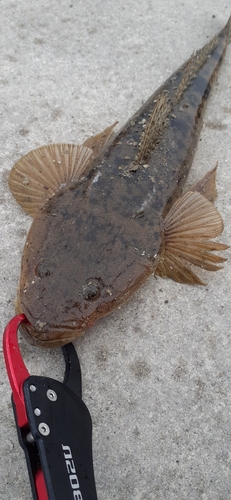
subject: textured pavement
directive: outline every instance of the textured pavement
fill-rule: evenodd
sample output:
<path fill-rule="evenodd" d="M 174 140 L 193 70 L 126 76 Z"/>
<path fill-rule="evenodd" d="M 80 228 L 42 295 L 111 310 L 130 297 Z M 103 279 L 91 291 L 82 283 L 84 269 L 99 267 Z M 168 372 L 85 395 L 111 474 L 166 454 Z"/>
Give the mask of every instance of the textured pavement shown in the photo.
<path fill-rule="evenodd" d="M 231 500 L 231 314 L 230 299 L 231 280 L 230 249 L 225 253 L 229 259 L 222 271 L 202 275 L 209 284 L 205 287 L 191 287 L 151 277 L 146 285 L 124 307 L 102 320 L 75 343 L 80 358 L 83 378 L 83 397 L 92 415 L 94 466 L 99 500 Z M 14 314 L 14 304 L 20 269 L 21 254 L 31 219 L 23 213 L 10 194 L 7 181 L 11 167 L 24 154 L 36 147 L 52 142 L 83 142 L 89 135 L 96 134 L 117 120 L 121 126 L 174 70 L 224 26 L 231 12 L 231 4 L 225 0 L 184 0 L 141 0 L 104 0 L 52 0 L 22 1 L 0 0 L 0 221 L 1 331 Z M 225 227 L 221 240 L 231 245 L 231 50 L 230 46 L 209 101 L 189 183 L 196 181 L 218 161 L 217 183 L 218 195 L 216 205 L 223 216 Z M 11 393 L 0 347 L 0 500 L 32 500 L 23 452 L 18 443 L 10 399 Z M 23 340 L 21 344 L 25 362 L 31 372 L 62 379 L 64 367 L 60 349 L 46 350 L 31 347 Z"/>

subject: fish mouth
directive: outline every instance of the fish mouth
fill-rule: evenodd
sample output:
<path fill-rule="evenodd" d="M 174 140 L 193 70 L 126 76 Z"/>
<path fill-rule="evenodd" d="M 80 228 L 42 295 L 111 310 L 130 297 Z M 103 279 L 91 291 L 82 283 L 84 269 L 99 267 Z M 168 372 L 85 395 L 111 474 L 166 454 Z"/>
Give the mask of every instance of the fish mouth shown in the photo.
<path fill-rule="evenodd" d="M 40 332 L 35 330 L 33 326 L 29 323 L 22 323 L 19 329 L 20 333 L 25 339 L 28 343 L 34 346 L 47 348 L 56 347 L 61 347 L 64 345 L 74 341 L 83 334 L 85 330 L 81 329 L 82 330 L 68 330 L 60 332 L 54 331 L 55 332 L 50 331 L 47 333 Z"/>
<path fill-rule="evenodd" d="M 49 316 L 41 313 L 41 311 L 36 311 L 37 314 L 32 314 L 30 309 L 20 302 L 19 305 L 20 312 L 24 313 L 29 323 L 23 323 L 20 327 L 20 332 L 27 342 L 34 346 L 49 348 L 54 347 L 60 347 L 73 341 L 82 336 L 87 329 L 91 327 L 101 318 L 107 315 L 126 303 L 130 297 L 148 278 L 151 273 L 151 269 L 147 266 L 143 266 L 143 276 L 134 281 L 129 281 L 129 288 L 126 289 L 126 293 L 122 294 L 118 291 L 117 295 L 113 294 L 112 287 L 101 287 L 105 293 L 99 293 L 98 280 L 95 278 L 87 279 L 82 287 L 83 301 L 74 303 L 75 315 L 69 315 L 69 307 L 63 318 L 58 317 L 58 311 Z M 85 308 L 88 303 L 89 309 Z"/>

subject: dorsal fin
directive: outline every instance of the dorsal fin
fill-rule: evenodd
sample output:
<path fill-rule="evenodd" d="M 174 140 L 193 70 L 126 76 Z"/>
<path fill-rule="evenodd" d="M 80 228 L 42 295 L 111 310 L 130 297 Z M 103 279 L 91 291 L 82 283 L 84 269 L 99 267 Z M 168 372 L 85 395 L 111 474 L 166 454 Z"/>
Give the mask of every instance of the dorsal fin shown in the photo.
<path fill-rule="evenodd" d="M 208 42 L 203 48 L 195 52 L 186 63 L 182 71 L 182 78 L 180 83 L 176 90 L 175 94 L 171 101 L 168 97 L 167 93 L 164 91 L 159 95 L 155 103 L 153 111 L 142 136 L 137 157 L 137 162 L 141 163 L 145 161 L 158 140 L 166 125 L 167 119 L 173 107 L 179 102 L 183 95 L 185 90 L 191 82 L 199 69 L 217 46 L 218 42 L 217 34 L 213 39 Z"/>
<path fill-rule="evenodd" d="M 189 268 L 187 264 L 191 264 L 212 271 L 221 270 L 221 266 L 217 265 L 227 260 L 209 252 L 223 250 L 229 247 L 224 244 L 214 242 L 209 240 L 220 235 L 223 230 L 223 222 L 219 213 L 212 203 L 203 196 L 197 192 L 188 191 L 174 203 L 164 220 L 164 230 L 163 249 L 159 264 L 156 270 L 156 274 L 163 277 L 168 277 L 180 283 L 197 284 L 205 285 L 200 278 Z"/>
<path fill-rule="evenodd" d="M 190 83 L 193 79 L 200 68 L 205 62 L 206 60 L 215 49 L 218 44 L 218 37 L 216 34 L 206 45 L 192 54 L 190 58 L 186 63 L 182 73 L 182 79 L 175 93 L 173 100 L 173 106 L 175 106 L 180 100 L 185 90 Z"/>
<path fill-rule="evenodd" d="M 46 202 L 50 198 L 58 191 L 67 185 L 78 180 L 81 176 L 88 165 L 92 158 L 92 150 L 84 146 L 78 146 L 70 144 L 52 144 L 35 149 L 21 158 L 14 166 L 11 171 L 9 179 L 9 187 L 14 197 L 26 213 L 34 217 L 37 212 Z"/>
<path fill-rule="evenodd" d="M 166 126 L 167 120 L 171 107 L 168 100 L 168 95 L 164 90 L 158 97 L 154 104 L 153 111 L 147 124 L 142 136 L 137 156 L 137 162 L 140 163 L 145 162 L 159 138 Z"/>

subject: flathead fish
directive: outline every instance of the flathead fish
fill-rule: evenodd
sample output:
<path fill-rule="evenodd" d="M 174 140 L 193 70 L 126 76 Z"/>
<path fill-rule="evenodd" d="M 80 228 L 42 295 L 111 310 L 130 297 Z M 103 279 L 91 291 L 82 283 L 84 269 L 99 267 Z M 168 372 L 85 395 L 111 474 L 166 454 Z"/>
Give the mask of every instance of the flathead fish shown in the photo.
<path fill-rule="evenodd" d="M 41 147 L 29 153 L 17 162 L 11 172 L 9 182 L 11 191 L 24 210 L 34 217 L 23 252 L 20 282 L 17 301 L 17 310 L 25 314 L 31 325 L 23 328 L 23 333 L 31 343 L 48 347 L 67 343 L 79 336 L 96 321 L 127 301 L 152 273 L 165 277 L 169 277 L 181 283 L 204 284 L 195 273 L 195 265 L 213 272 L 220 268 L 220 264 L 226 259 L 212 252 L 227 249 L 225 244 L 214 242 L 212 238 L 219 236 L 223 229 L 222 218 L 213 204 L 215 193 L 215 168 L 189 190 L 182 192 L 191 166 L 202 122 L 203 113 L 209 94 L 230 39 L 230 18 L 223 30 L 201 49 L 196 52 L 161 86 L 126 124 L 116 136 L 113 132 L 114 126 L 107 128 L 104 132 L 85 141 L 84 145 L 57 144 Z"/>

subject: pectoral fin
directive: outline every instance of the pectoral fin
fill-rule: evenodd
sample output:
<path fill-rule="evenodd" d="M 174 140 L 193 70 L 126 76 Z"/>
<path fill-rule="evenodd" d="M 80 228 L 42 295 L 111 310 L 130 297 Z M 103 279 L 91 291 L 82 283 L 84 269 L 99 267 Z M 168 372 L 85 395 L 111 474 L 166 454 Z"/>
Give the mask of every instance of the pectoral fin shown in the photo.
<path fill-rule="evenodd" d="M 158 266 L 156 270 L 156 274 L 163 277 L 168 277 L 180 283 L 197 284 L 205 285 L 188 266 L 191 264 L 211 271 L 215 271 L 221 269 L 220 263 L 226 261 L 226 259 L 210 252 L 228 249 L 227 245 L 208 240 L 220 235 L 223 230 L 223 222 L 221 217 L 214 205 L 198 192 L 187 191 L 182 197 L 177 200 L 168 213 L 164 220 L 164 234 L 162 254 Z"/>
<path fill-rule="evenodd" d="M 91 137 L 85 141 L 83 145 L 79 146 L 71 144 L 53 144 L 37 148 L 21 158 L 14 166 L 11 171 L 9 178 L 9 186 L 13 196 L 26 213 L 34 217 L 38 210 L 56 193 L 62 188 L 75 182 L 83 175 L 90 162 L 102 149 L 107 143 L 116 124 L 113 124 L 98 135 Z"/>
<path fill-rule="evenodd" d="M 35 149 L 24 156 L 15 164 L 11 171 L 9 179 L 9 186 L 13 195 L 24 211 L 34 217 L 37 212 L 46 202 L 50 198 L 58 191 L 66 185 L 79 179 L 88 165 L 92 158 L 92 150 L 86 147 L 69 144 L 52 144 Z"/>

